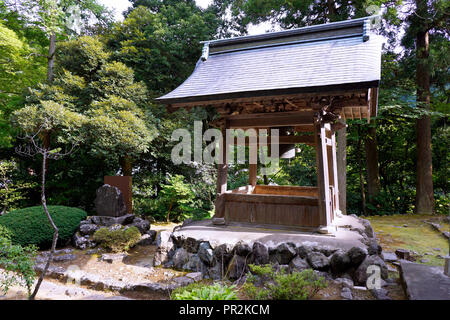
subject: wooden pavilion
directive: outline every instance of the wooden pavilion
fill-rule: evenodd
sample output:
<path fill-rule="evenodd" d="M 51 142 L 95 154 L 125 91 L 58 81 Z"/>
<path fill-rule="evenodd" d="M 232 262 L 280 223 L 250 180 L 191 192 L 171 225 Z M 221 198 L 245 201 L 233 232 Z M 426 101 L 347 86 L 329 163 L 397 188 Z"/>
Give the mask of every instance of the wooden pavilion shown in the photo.
<path fill-rule="evenodd" d="M 337 176 L 335 132 L 343 126 L 337 119 L 368 119 L 377 115 L 377 102 L 381 63 L 381 42 L 379 37 L 371 32 L 370 17 L 277 32 L 204 42 L 203 54 L 190 77 L 173 91 L 157 99 L 161 103 L 166 104 L 169 110 L 199 106 L 214 106 L 221 117 L 213 124 L 224 131 L 228 128 L 256 129 L 269 128 L 284 129 L 279 137 L 279 145 L 304 143 L 315 146 L 317 166 L 318 187 L 257 185 L 257 164 L 249 164 L 249 185 L 235 190 L 227 190 L 227 160 L 224 151 L 224 163 L 218 166 L 217 193 L 215 217 L 224 217 L 226 221 L 267 225 L 280 225 L 300 228 L 326 230 L 330 226 L 339 210 L 339 194 Z"/>

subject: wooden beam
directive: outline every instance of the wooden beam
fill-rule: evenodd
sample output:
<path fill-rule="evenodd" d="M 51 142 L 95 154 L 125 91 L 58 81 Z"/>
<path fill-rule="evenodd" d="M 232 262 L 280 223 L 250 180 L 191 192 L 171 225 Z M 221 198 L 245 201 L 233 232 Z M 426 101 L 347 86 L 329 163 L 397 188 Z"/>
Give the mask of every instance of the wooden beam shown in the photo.
<path fill-rule="evenodd" d="M 299 107 L 288 99 L 284 99 L 284 101 L 293 107 L 297 109 L 299 109 Z"/>
<path fill-rule="evenodd" d="M 314 132 L 314 125 L 312 124 L 308 124 L 304 125 L 299 125 L 294 127 L 294 131 L 297 132 Z"/>
<path fill-rule="evenodd" d="M 229 192 L 224 194 L 225 198 L 225 201 L 242 202 L 256 203 L 273 204 L 282 204 L 301 205 L 318 206 L 318 200 L 316 197 L 300 196 L 286 195 L 252 194 L 247 194 L 233 193 Z"/>
<path fill-rule="evenodd" d="M 311 92 L 297 93 L 286 93 L 273 95 L 246 97 L 226 98 L 222 98 L 214 100 L 197 101 L 187 102 L 171 102 L 172 107 L 176 108 L 180 108 L 188 106 L 196 106 L 217 105 L 221 105 L 229 103 L 246 103 L 270 101 L 274 100 L 281 101 L 285 99 L 293 100 L 296 99 L 303 99 L 312 98 L 320 96 L 335 96 L 350 95 L 365 94 L 368 90 L 364 88 L 356 89 L 348 89 L 342 90 L 328 90 Z M 340 104 L 344 102 L 339 101 Z M 157 101 L 156 101 L 158 103 L 162 103 Z"/>
<path fill-rule="evenodd" d="M 302 135 L 300 136 L 279 136 L 278 139 L 278 144 L 295 144 L 300 143 L 309 144 L 313 144 L 315 143 L 314 136 L 312 135 Z M 238 140 L 240 139 L 234 139 L 234 144 L 236 145 L 244 145 L 246 146 L 250 145 L 250 137 L 246 136 L 243 144 Z M 258 145 L 262 145 L 273 144 L 276 142 L 272 142 L 272 138 L 269 136 L 266 137 L 266 141 L 267 142 L 263 143 L 260 141 L 257 142 Z"/>
<path fill-rule="evenodd" d="M 314 112 L 310 111 L 306 112 L 292 112 L 266 113 L 244 114 L 226 117 L 229 120 L 230 128 L 256 128 L 254 127 L 263 128 L 273 127 L 288 126 L 294 126 L 302 124 L 309 124 L 313 123 Z"/>

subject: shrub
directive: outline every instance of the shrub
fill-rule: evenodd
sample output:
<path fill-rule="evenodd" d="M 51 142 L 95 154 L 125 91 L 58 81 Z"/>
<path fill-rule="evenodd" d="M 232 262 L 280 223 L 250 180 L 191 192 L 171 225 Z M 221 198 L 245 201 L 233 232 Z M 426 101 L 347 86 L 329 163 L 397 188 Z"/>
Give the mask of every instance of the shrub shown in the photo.
<path fill-rule="evenodd" d="M 36 275 L 34 269 L 34 259 L 37 253 L 37 248 L 34 246 L 23 247 L 19 245 L 13 245 L 10 240 L 0 236 L 0 266 L 3 270 L 2 275 L 0 278 L 0 289 L 6 294 L 10 287 L 14 285 L 19 285 L 24 287 L 28 290 L 28 295 L 31 295 L 31 289 Z"/>
<path fill-rule="evenodd" d="M 4 238 L 8 240 L 11 240 L 12 234 L 12 232 L 8 229 L 2 225 L 0 225 L 0 238 Z"/>
<path fill-rule="evenodd" d="M 183 288 L 180 288 L 176 291 L 172 292 L 171 297 L 172 300 L 238 300 L 234 284 L 230 286 L 217 283 L 216 284 L 204 286 L 196 284 L 189 285 Z"/>
<path fill-rule="evenodd" d="M 93 240 L 100 243 L 100 246 L 113 252 L 123 252 L 127 251 L 137 243 L 141 239 L 141 234 L 137 227 L 133 226 L 132 227 L 115 229 L 101 228 L 94 233 Z"/>
<path fill-rule="evenodd" d="M 311 268 L 300 272 L 287 273 L 283 270 L 276 273 L 271 265 L 261 266 L 249 265 L 250 269 L 253 274 L 249 275 L 243 289 L 249 298 L 259 300 L 305 300 L 310 299 L 316 295 L 320 289 L 325 288 L 327 284 L 323 277 L 317 275 Z"/>
<path fill-rule="evenodd" d="M 13 244 L 18 244 L 23 246 L 30 245 L 35 245 L 41 248 L 47 248 L 51 246 L 54 231 L 41 205 L 12 211 L 0 217 L 0 224 L 7 228 L 12 233 L 11 238 Z M 85 211 L 76 208 L 61 206 L 48 206 L 49 212 L 59 230 L 58 244 L 64 244 L 68 242 L 76 231 L 81 221 L 85 219 L 87 215 Z"/>

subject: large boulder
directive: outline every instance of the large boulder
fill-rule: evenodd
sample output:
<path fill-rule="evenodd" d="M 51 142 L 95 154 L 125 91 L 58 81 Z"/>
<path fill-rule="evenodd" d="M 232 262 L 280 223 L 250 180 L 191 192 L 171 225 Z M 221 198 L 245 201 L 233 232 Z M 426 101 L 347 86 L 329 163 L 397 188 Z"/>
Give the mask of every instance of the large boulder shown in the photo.
<path fill-rule="evenodd" d="M 359 218 L 359 220 L 364 227 L 364 231 L 368 238 L 375 238 L 375 233 L 369 221 L 370 220 Z"/>
<path fill-rule="evenodd" d="M 373 238 L 369 240 L 368 245 L 368 254 L 371 255 L 376 255 L 374 254 L 380 255 L 382 252 L 382 247 L 380 246 L 375 238 Z"/>
<path fill-rule="evenodd" d="M 79 231 L 81 235 L 91 235 L 95 233 L 99 228 L 100 227 L 95 224 L 88 223 L 82 224 L 81 224 L 79 228 Z"/>
<path fill-rule="evenodd" d="M 117 217 L 125 215 L 127 210 L 125 201 L 123 196 L 120 190 L 116 187 L 106 184 L 105 184 L 96 190 L 96 198 L 94 202 L 96 211 L 99 216 L 108 216 Z"/>
<path fill-rule="evenodd" d="M 189 255 L 187 251 L 183 248 L 180 248 L 175 251 L 175 252 L 172 259 L 175 268 L 181 270 L 186 263 L 187 263 L 189 259 Z"/>
<path fill-rule="evenodd" d="M 310 252 L 307 258 L 308 263 L 310 264 L 313 269 L 317 270 L 324 271 L 328 269 L 330 265 L 329 259 L 322 253 L 318 252 Z"/>
<path fill-rule="evenodd" d="M 246 263 L 246 259 L 243 257 L 238 255 L 234 255 L 228 266 L 227 272 L 228 278 L 232 279 L 233 280 L 238 279 L 245 275 L 248 270 L 247 264 Z"/>
<path fill-rule="evenodd" d="M 294 244 L 290 243 L 282 243 L 276 247 L 276 251 L 275 255 L 277 260 L 280 265 L 284 265 L 289 264 L 289 263 L 296 254 L 296 249 Z"/>
<path fill-rule="evenodd" d="M 140 234 L 145 234 L 150 228 L 150 222 L 141 218 L 136 217 L 130 226 L 134 226 L 142 233 Z"/>
<path fill-rule="evenodd" d="M 367 271 L 368 267 L 374 265 L 380 267 L 381 274 L 381 278 L 383 279 L 387 279 L 388 277 L 388 270 L 386 265 L 384 261 L 377 255 L 373 255 L 371 256 L 367 256 L 366 258 L 356 270 L 354 274 L 353 279 L 356 284 L 361 286 L 365 286 L 368 276 Z"/>
<path fill-rule="evenodd" d="M 351 266 L 351 260 L 347 253 L 342 251 L 343 250 L 339 250 L 333 254 L 330 259 L 330 267 L 333 274 L 341 274 L 347 271 Z"/>
<path fill-rule="evenodd" d="M 189 254 L 189 258 L 187 262 L 183 265 L 182 269 L 185 270 L 187 270 L 195 272 L 201 272 L 202 274 L 206 274 L 207 272 L 207 268 L 204 264 L 200 259 L 198 255 L 199 254 Z"/>
<path fill-rule="evenodd" d="M 199 244 L 198 255 L 200 259 L 200 260 L 208 266 L 210 266 L 213 264 L 214 258 L 213 251 L 209 243 L 210 242 L 202 242 Z"/>
<path fill-rule="evenodd" d="M 96 245 L 96 243 L 94 241 L 90 240 L 89 236 L 84 236 L 82 235 L 78 232 L 76 232 L 72 238 L 72 244 L 74 247 L 78 249 L 83 250 L 90 248 L 94 248 Z"/>
<path fill-rule="evenodd" d="M 289 272 L 300 271 L 310 268 L 310 267 L 308 263 L 305 259 L 303 259 L 298 256 L 296 257 L 290 261 L 289 266 Z"/>
<path fill-rule="evenodd" d="M 297 252 L 298 256 L 299 256 L 304 259 L 307 258 L 307 257 L 312 250 L 312 247 L 307 245 L 299 245 L 301 246 L 297 247 Z"/>
<path fill-rule="evenodd" d="M 189 237 L 184 240 L 183 247 L 184 249 L 191 253 L 197 253 L 199 247 L 199 243 L 195 238 Z"/>
<path fill-rule="evenodd" d="M 234 250 L 235 254 L 240 255 L 238 256 L 246 257 L 251 253 L 252 249 L 247 243 L 243 242 L 239 242 L 235 245 Z"/>
<path fill-rule="evenodd" d="M 260 242 L 254 242 L 252 249 L 252 253 L 250 259 L 250 260 L 252 264 L 261 265 L 268 264 L 269 262 L 269 252 L 267 246 Z"/>
<path fill-rule="evenodd" d="M 214 248 L 213 253 L 216 264 L 218 264 L 226 266 L 233 256 L 232 249 L 231 245 L 224 243 Z"/>
<path fill-rule="evenodd" d="M 168 231 L 162 231 L 158 233 L 156 243 L 157 248 L 156 251 L 154 261 L 154 266 L 158 266 L 166 262 L 170 257 L 171 252 L 174 247 L 174 245 L 171 237 L 171 233 Z"/>
<path fill-rule="evenodd" d="M 366 249 L 359 247 L 352 247 L 347 253 L 351 261 L 352 265 L 357 266 L 358 266 L 363 262 L 366 257 L 368 253 Z"/>

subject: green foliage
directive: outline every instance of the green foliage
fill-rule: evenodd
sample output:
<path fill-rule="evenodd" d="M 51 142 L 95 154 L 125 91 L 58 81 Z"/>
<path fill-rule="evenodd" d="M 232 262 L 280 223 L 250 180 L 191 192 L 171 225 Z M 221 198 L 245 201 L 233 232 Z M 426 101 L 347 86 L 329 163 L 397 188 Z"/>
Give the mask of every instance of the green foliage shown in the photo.
<path fill-rule="evenodd" d="M 11 240 L 12 236 L 13 235 L 11 231 L 4 226 L 2 225 L 0 225 L 0 238 L 4 238 L 8 240 Z"/>
<path fill-rule="evenodd" d="M 134 226 L 127 228 L 122 228 L 115 229 L 101 228 L 95 232 L 93 236 L 93 240 L 100 243 L 103 248 L 110 250 L 113 252 L 126 252 L 138 242 L 140 241 L 141 235 L 140 231 Z"/>
<path fill-rule="evenodd" d="M 7 228 L 11 231 L 12 235 L 11 239 L 13 244 L 18 244 L 23 246 L 30 245 L 35 245 L 41 248 L 47 248 L 51 245 L 54 231 L 41 205 L 12 211 L 0 217 L 0 224 Z M 85 219 L 87 215 L 85 211 L 76 208 L 61 206 L 48 206 L 48 210 L 52 218 L 59 230 L 59 244 L 66 244 L 71 238 L 78 228 L 81 221 Z"/>
<path fill-rule="evenodd" d="M 436 193 L 435 194 L 435 210 L 437 214 L 448 215 L 450 210 L 450 197 L 448 194 Z"/>
<path fill-rule="evenodd" d="M 51 145 L 58 144 L 76 143 L 88 148 L 91 155 L 118 163 L 121 157 L 135 158 L 148 151 L 149 144 L 156 134 L 152 126 L 152 115 L 145 108 L 147 101 L 147 94 L 145 86 L 141 83 L 134 82 L 134 74 L 132 70 L 119 62 L 109 60 L 110 55 L 98 38 L 84 36 L 77 39 L 65 42 L 58 47 L 57 72 L 53 85 L 42 84 L 32 90 L 27 98 L 27 105 L 14 113 L 14 123 L 22 130 L 28 133 L 34 133 L 41 127 L 42 133 L 50 134 L 52 140 Z"/>
<path fill-rule="evenodd" d="M 0 291 L 6 294 L 10 287 L 14 285 L 19 285 L 24 287 L 28 290 L 28 295 L 31 295 L 31 289 L 36 275 L 34 269 L 34 259 L 38 253 L 36 247 L 30 246 L 23 247 L 19 245 L 13 245 L 9 239 L 2 237 L 1 230 L 1 225 L 0 228 L 0 267 L 2 270 L 2 276 L 0 279 Z"/>
<path fill-rule="evenodd" d="M 16 209 L 20 202 L 26 198 L 25 194 L 28 189 L 32 188 L 35 184 L 16 181 L 14 176 L 13 178 L 13 174 L 17 169 L 17 165 L 15 162 L 11 161 L 0 160 L 0 208 L 1 212 L 5 213 L 10 210 Z"/>
<path fill-rule="evenodd" d="M 22 92 L 29 86 L 35 85 L 39 81 L 44 79 L 45 71 L 43 60 L 36 54 L 40 51 L 33 48 L 27 43 L 26 39 L 21 38 L 15 31 L 10 29 L 0 20 L 0 147 L 4 147 L 11 146 L 14 139 L 14 131 L 11 127 L 9 120 L 10 114 L 17 108 L 17 104 L 20 103 Z"/>
<path fill-rule="evenodd" d="M 153 4 L 136 2 L 127 15 L 123 23 L 117 24 L 108 36 L 108 45 L 112 48 L 118 60 L 123 62 L 136 71 L 137 80 L 144 81 L 151 92 L 152 97 L 169 91 L 185 80 L 192 70 L 201 53 L 201 46 L 200 41 L 213 38 L 219 23 L 218 18 L 214 13 L 208 10 L 202 10 L 192 1 L 182 1 L 178 2 L 166 1 L 154 1 Z"/>
<path fill-rule="evenodd" d="M 171 219 L 175 221 L 181 221 L 191 216 L 193 212 L 194 197 L 195 196 L 190 185 L 184 182 L 184 177 L 181 175 L 175 175 L 168 178 L 168 183 L 163 185 L 159 196 L 154 203 L 154 207 L 155 213 L 161 217 L 165 217 L 167 222 Z"/>
<path fill-rule="evenodd" d="M 250 299 L 263 300 L 305 300 L 313 298 L 319 291 L 327 286 L 327 282 L 313 270 L 309 269 L 299 272 L 286 273 L 283 269 L 277 273 L 272 265 L 256 266 L 258 265 L 249 265 L 252 274 L 248 275 L 247 280 L 242 289 Z"/>
<path fill-rule="evenodd" d="M 194 284 L 179 288 L 173 291 L 171 295 L 171 300 L 237 300 L 236 286 L 232 285 L 231 286 L 223 285 L 219 283 L 216 283 L 212 285 L 202 285 Z"/>

